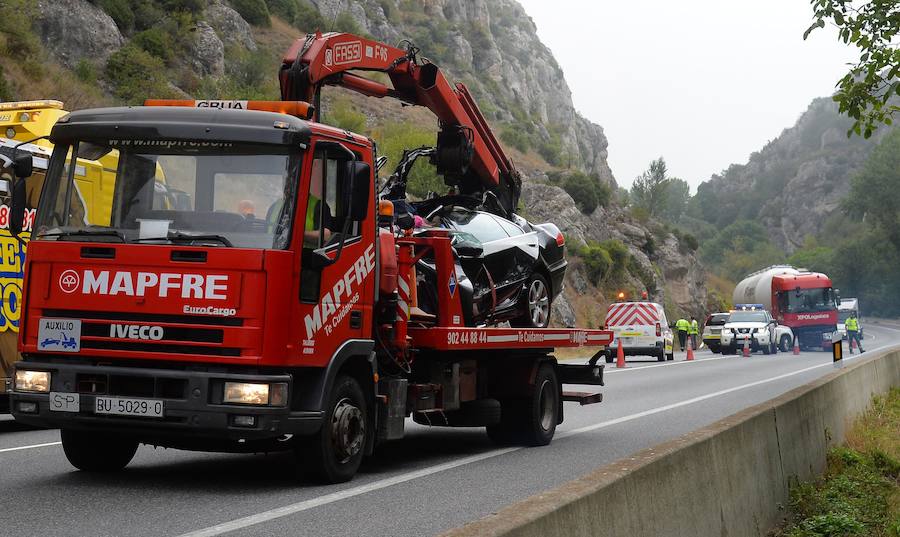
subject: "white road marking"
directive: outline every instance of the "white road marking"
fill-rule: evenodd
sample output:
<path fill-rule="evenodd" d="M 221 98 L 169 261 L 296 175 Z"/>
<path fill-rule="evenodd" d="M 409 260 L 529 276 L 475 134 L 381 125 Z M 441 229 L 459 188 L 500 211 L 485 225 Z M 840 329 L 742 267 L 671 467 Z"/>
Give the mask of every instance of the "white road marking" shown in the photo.
<path fill-rule="evenodd" d="M 53 442 L 31 445 L 22 446 L 18 447 L 6 448 L 0 449 L 0 453 L 10 452 L 15 451 L 38 448 L 60 445 L 62 443 L 58 441 L 57 442 Z"/>
<path fill-rule="evenodd" d="M 249 527 L 371 492 L 459 467 L 521 450 L 523 446 L 495 450 L 426 468 L 315 498 L 299 502 L 187 533 L 178 537 L 212 537 Z M 558 439 L 585 433 L 627 422 L 745 389 L 780 380 L 816 369 L 833 365 L 831 361 L 792 372 L 734 387 L 675 403 L 560 433 L 554 437 Z M 845 361 L 854 359 L 861 355 L 844 358 Z"/>

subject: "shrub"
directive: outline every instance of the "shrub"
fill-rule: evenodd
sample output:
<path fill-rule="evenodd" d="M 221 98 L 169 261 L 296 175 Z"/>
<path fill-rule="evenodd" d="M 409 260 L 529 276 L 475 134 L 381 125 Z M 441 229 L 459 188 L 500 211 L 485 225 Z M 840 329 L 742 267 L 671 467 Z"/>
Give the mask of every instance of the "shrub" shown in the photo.
<path fill-rule="evenodd" d="M 167 10 L 172 11 L 186 11 L 192 13 L 200 13 L 206 6 L 206 0 L 165 0 L 164 4 Z M 139 0 L 133 3 L 136 17 L 137 17 L 137 5 L 142 4 L 149 4 L 144 0 Z"/>
<path fill-rule="evenodd" d="M 39 39 L 32 29 L 32 22 L 35 16 L 36 3 L 31 0 L 1 0 L 0 5 L 0 55 L 8 55 L 15 54 L 19 59 L 23 55 L 27 57 L 35 55 L 40 49 L 40 43 Z"/>
<path fill-rule="evenodd" d="M 342 99 L 338 100 L 336 99 L 327 112 L 328 118 L 328 123 L 337 127 L 356 133 L 360 133 L 364 131 L 366 127 L 366 119 L 365 115 L 357 111 L 350 105 L 349 101 Z"/>
<path fill-rule="evenodd" d="M 135 23 L 135 16 L 131 6 L 128 0 L 94 0 L 94 3 L 110 16 L 116 24 L 120 31 L 127 34 L 133 30 Z"/>
<path fill-rule="evenodd" d="M 258 26 L 265 26 L 267 27 L 271 25 L 270 16 L 265 0 L 231 0 L 232 7 L 249 23 Z"/>
<path fill-rule="evenodd" d="M 610 255 L 612 262 L 612 268 L 611 273 L 614 277 L 618 278 L 624 275 L 627 268 L 630 255 L 628 248 L 624 243 L 616 239 L 611 239 L 599 243 Z"/>
<path fill-rule="evenodd" d="M 165 31 L 158 27 L 154 27 L 137 33 L 131 40 L 132 44 L 142 49 L 151 55 L 166 61 L 172 58 L 172 50 L 170 38 Z"/>
<path fill-rule="evenodd" d="M 13 100 L 12 88 L 6 78 L 4 72 L 3 67 L 4 66 L 0 65 L 0 101 L 9 101 Z"/>
<path fill-rule="evenodd" d="M 93 85 L 96 81 L 97 75 L 95 66 L 89 60 L 82 58 L 75 67 L 74 71 L 76 76 L 81 81 Z"/>
<path fill-rule="evenodd" d="M 296 14 L 292 20 L 292 24 L 299 29 L 310 33 L 319 30 L 327 30 L 325 21 L 319 11 L 306 0 L 298 0 L 296 7 Z"/>
<path fill-rule="evenodd" d="M 529 143 L 528 136 L 520 129 L 513 127 L 507 127 L 502 132 L 500 137 L 503 141 L 524 153 L 528 152 L 529 148 Z"/>
<path fill-rule="evenodd" d="M 596 284 L 600 284 L 609 276 L 613 263 L 612 259 L 608 251 L 596 243 L 590 243 L 583 248 L 579 250 L 579 254 L 583 261 L 589 277 Z"/>
<path fill-rule="evenodd" d="M 265 0 L 268 9 L 271 14 L 277 16 L 286 21 L 293 22 L 297 14 L 298 9 L 297 0 Z"/>
<path fill-rule="evenodd" d="M 336 16 L 334 23 L 334 31 L 362 35 L 364 32 L 358 23 L 349 12 L 343 11 Z"/>
<path fill-rule="evenodd" d="M 172 93 L 168 86 L 164 66 L 161 60 L 130 43 L 111 55 L 106 66 L 106 77 L 113 85 L 115 94 L 127 102 L 137 104 L 149 97 L 160 97 L 167 96 Z"/>
<path fill-rule="evenodd" d="M 563 189 L 572 197 L 580 211 L 585 214 L 591 214 L 596 208 L 598 204 L 598 199 L 595 184 L 592 178 L 580 172 L 574 172 L 565 178 L 562 184 Z"/>
<path fill-rule="evenodd" d="M 389 174 L 399 162 L 404 149 L 410 149 L 423 146 L 434 146 L 436 139 L 436 133 L 424 128 L 405 123 L 388 123 L 373 131 L 372 137 L 377 141 L 378 154 L 388 156 L 388 164 L 382 172 L 383 177 Z M 442 179 L 436 173 L 434 166 L 429 163 L 427 159 L 419 158 L 408 176 L 407 192 L 422 199 L 429 191 L 445 193 L 447 188 Z"/>

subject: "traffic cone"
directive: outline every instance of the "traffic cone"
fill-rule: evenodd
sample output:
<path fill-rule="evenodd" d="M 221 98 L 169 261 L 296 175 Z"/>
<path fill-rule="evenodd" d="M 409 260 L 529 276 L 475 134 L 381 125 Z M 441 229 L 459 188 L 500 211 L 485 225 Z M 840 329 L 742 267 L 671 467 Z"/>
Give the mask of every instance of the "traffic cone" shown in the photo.
<path fill-rule="evenodd" d="M 618 342 L 617 354 L 616 367 L 619 368 L 626 368 L 624 351 L 622 346 L 621 339 L 619 339 Z"/>
<path fill-rule="evenodd" d="M 800 353 L 799 338 L 794 338 L 793 354 L 795 355 L 799 355 Z"/>
<path fill-rule="evenodd" d="M 746 358 L 750 357 L 750 354 L 749 339 L 745 339 L 742 354 L 742 356 Z"/>
<path fill-rule="evenodd" d="M 689 343 L 687 346 L 687 352 L 686 361 L 694 361 L 693 345 Z"/>

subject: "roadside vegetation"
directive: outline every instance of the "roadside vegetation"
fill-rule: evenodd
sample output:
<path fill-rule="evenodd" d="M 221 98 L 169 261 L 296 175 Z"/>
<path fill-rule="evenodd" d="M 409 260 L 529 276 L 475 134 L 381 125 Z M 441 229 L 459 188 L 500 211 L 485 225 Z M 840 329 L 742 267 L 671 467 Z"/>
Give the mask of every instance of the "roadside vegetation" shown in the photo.
<path fill-rule="evenodd" d="M 875 397 L 871 409 L 849 430 L 845 446 L 833 448 L 829 453 L 826 472 L 822 479 L 814 483 L 799 484 L 792 488 L 789 518 L 785 525 L 771 533 L 772 537 L 900 537 L 900 389 L 895 388 L 888 395 Z"/>

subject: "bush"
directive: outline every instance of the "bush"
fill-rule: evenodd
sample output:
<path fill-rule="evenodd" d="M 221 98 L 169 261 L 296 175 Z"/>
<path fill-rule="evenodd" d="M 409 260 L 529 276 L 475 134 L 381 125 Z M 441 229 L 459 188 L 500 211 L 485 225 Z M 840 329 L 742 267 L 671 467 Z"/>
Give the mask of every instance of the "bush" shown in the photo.
<path fill-rule="evenodd" d="M 589 277 L 595 285 L 602 283 L 609 276 L 613 263 L 612 259 L 608 251 L 596 243 L 590 243 L 578 252 L 584 263 Z"/>
<path fill-rule="evenodd" d="M 293 22 L 297 14 L 298 9 L 297 0 L 265 0 L 268 9 L 271 14 L 277 16 L 286 21 Z"/>
<path fill-rule="evenodd" d="M 630 257 L 630 253 L 627 246 L 619 240 L 615 239 L 611 239 L 599 243 L 610 255 L 612 262 L 612 266 L 611 275 L 617 278 L 623 277 L 628 266 L 628 262 Z"/>
<path fill-rule="evenodd" d="M 2 64 L 0 66 L 0 101 L 9 101 L 13 100 L 12 89 L 5 76 Z"/>
<path fill-rule="evenodd" d="M 373 131 L 372 136 L 377 142 L 378 154 L 388 156 L 388 164 L 382 172 L 382 177 L 389 175 L 400 161 L 403 150 L 424 146 L 434 146 L 436 139 L 436 133 L 427 129 L 406 123 L 388 123 Z M 407 192 L 413 195 L 422 198 L 430 191 L 443 194 L 448 190 L 441 177 L 437 175 L 434 166 L 429 163 L 427 159 L 419 158 L 408 176 Z"/>
<path fill-rule="evenodd" d="M 95 66 L 89 60 L 82 58 L 75 67 L 74 71 L 76 76 L 81 81 L 93 85 L 96 81 L 97 75 Z"/>
<path fill-rule="evenodd" d="M 167 62 L 172 56 L 172 49 L 170 36 L 159 27 L 154 27 L 137 33 L 132 39 L 131 43 L 152 55 Z"/>
<path fill-rule="evenodd" d="M 114 93 L 128 103 L 138 104 L 148 97 L 162 97 L 169 96 L 172 92 L 168 86 L 163 62 L 158 58 L 130 43 L 111 55 L 106 66 L 106 77 L 114 85 Z"/>
<path fill-rule="evenodd" d="M 327 113 L 327 119 L 328 123 L 337 127 L 356 133 L 363 133 L 366 127 L 366 119 L 365 115 L 353 109 L 349 101 L 342 99 L 339 100 L 335 99 Z"/>
<path fill-rule="evenodd" d="M 352 14 L 346 11 L 344 11 L 338 14 L 334 22 L 334 31 L 338 32 L 342 32 L 360 35 L 364 33 L 363 29 L 359 26 L 358 22 L 353 18 Z"/>
<path fill-rule="evenodd" d="M 311 33 L 317 30 L 328 30 L 325 21 L 319 11 L 306 0 L 298 0 L 296 7 L 296 14 L 292 20 L 292 24 L 299 29 Z"/>
<path fill-rule="evenodd" d="M 529 140 L 527 135 L 521 129 L 513 127 L 507 127 L 502 132 L 500 137 L 503 141 L 519 150 L 520 152 L 527 153 L 529 149 Z"/>
<path fill-rule="evenodd" d="M 269 11 L 264 0 L 231 0 L 232 7 L 250 24 L 258 26 L 270 26 L 271 24 Z"/>
<path fill-rule="evenodd" d="M 165 0 L 164 4 L 167 10 L 172 11 L 185 11 L 196 14 L 202 11 L 206 6 L 206 0 Z M 143 0 L 139 0 L 133 3 L 136 18 L 137 16 L 137 5 L 150 3 Z"/>
<path fill-rule="evenodd" d="M 128 0 L 94 0 L 94 3 L 110 16 L 116 24 L 119 29 L 122 33 L 129 34 L 133 30 L 135 23 L 135 16 L 131 6 Z"/>
<path fill-rule="evenodd" d="M 36 3 L 31 0 L 1 0 L 0 5 L 0 55 L 14 55 L 18 58 L 24 57 L 30 57 L 40 52 L 40 43 L 39 39 L 32 29 L 32 21 L 35 17 Z"/>

